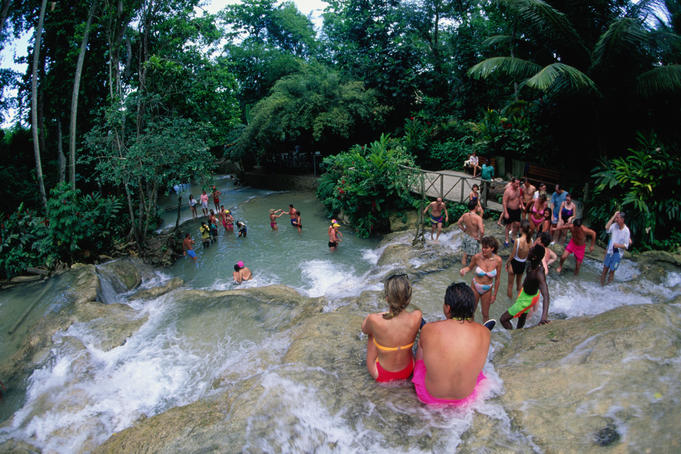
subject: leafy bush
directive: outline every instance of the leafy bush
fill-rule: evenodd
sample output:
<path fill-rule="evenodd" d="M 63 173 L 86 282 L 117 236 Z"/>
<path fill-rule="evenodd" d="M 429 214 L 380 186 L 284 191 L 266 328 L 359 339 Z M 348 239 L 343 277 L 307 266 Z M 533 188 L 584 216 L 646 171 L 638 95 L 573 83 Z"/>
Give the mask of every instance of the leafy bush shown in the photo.
<path fill-rule="evenodd" d="M 317 195 L 332 216 L 343 214 L 354 226 L 359 236 L 367 237 L 372 233 L 387 231 L 389 214 L 412 206 L 413 197 L 410 190 L 412 179 L 412 172 L 402 166 L 414 167 L 414 160 L 397 141 L 383 134 L 380 139 L 366 146 L 355 145 L 349 151 L 325 158 L 323 162 L 327 172 L 320 178 Z"/>
<path fill-rule="evenodd" d="M 667 249 L 681 244 L 681 236 L 678 231 L 681 218 L 681 156 L 667 151 L 654 134 L 646 136 L 639 132 L 637 135 L 638 149 L 628 148 L 628 155 L 604 161 L 592 171 L 595 185 L 594 198 L 588 213 L 597 222 L 605 224 L 616 209 L 627 212 L 626 222 L 634 238 L 634 246 L 640 249 L 663 248 Z"/>
<path fill-rule="evenodd" d="M 96 193 L 82 196 L 79 190 L 71 190 L 69 185 L 63 183 L 52 189 L 48 201 L 49 216 L 45 217 L 38 216 L 34 213 L 24 209 L 23 204 L 2 223 L 2 238 L 0 242 L 0 274 L 7 278 L 21 273 L 30 267 L 44 266 L 50 268 L 59 260 L 72 263 L 78 253 L 85 255 L 109 250 L 112 246 L 114 238 L 121 236 L 124 220 L 118 214 L 122 205 L 115 197 L 104 197 Z"/>
<path fill-rule="evenodd" d="M 51 266 L 57 257 L 53 250 L 49 247 L 48 231 L 43 218 L 37 216 L 29 210 L 25 210 L 22 202 L 16 211 L 7 216 L 1 225 L 0 256 L 0 274 L 5 278 L 10 278 L 23 272 L 28 268 L 44 265 Z"/>

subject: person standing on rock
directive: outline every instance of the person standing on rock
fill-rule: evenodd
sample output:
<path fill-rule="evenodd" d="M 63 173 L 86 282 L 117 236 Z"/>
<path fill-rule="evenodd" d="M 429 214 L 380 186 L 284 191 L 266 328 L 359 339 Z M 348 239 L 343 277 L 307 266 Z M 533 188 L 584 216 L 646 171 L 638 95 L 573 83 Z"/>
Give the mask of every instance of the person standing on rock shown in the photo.
<path fill-rule="evenodd" d="M 433 235 L 437 227 L 437 235 L 434 241 L 438 240 L 442 230 L 443 218 L 442 211 L 444 211 L 445 217 L 444 221 L 448 223 L 448 214 L 447 210 L 446 205 L 443 201 L 439 196 L 435 201 L 431 202 L 425 209 L 423 212 L 424 216 L 430 209 L 431 227 L 431 240 L 433 240 Z"/>
<path fill-rule="evenodd" d="M 548 311 L 550 303 L 550 298 L 548 288 L 545 277 L 544 268 L 542 263 L 545 253 L 544 247 L 540 245 L 534 245 L 530 251 L 528 257 L 528 265 L 524 282 L 521 290 L 515 302 L 500 318 L 500 322 L 505 328 L 510 330 L 514 328 L 510 322 L 512 318 L 518 318 L 517 329 L 523 328 L 527 317 L 527 313 L 531 308 L 537 304 L 541 294 L 543 301 L 543 307 L 541 319 L 539 323 L 541 325 L 549 323 L 548 316 Z"/>
<path fill-rule="evenodd" d="M 386 382 L 407 379 L 412 373 L 414 366 L 412 348 L 422 320 L 422 313 L 419 309 L 408 313 L 406 309 L 411 300 L 412 288 L 407 274 L 396 274 L 387 278 L 384 284 L 385 299 L 389 307 L 389 311 L 369 314 L 364 320 L 361 327 L 362 332 L 368 335 L 366 365 L 369 373 L 378 382 Z"/>
<path fill-rule="evenodd" d="M 486 378 L 482 371 L 488 355 L 491 335 L 489 329 L 473 320 L 476 305 L 474 292 L 464 283 L 453 283 L 446 290 L 443 308 L 445 320 L 428 323 L 422 327 L 415 359 L 413 382 L 417 396 L 421 402 L 430 405 L 463 405 L 475 399 L 477 385 Z"/>
<path fill-rule="evenodd" d="M 476 200 L 470 200 L 468 204 L 469 212 L 463 214 L 457 222 L 458 227 L 463 231 L 462 242 L 462 266 L 466 266 L 468 262 L 468 256 L 472 257 L 479 252 L 480 246 L 479 242 L 484 235 L 484 224 L 482 219 L 477 213 L 477 209 L 479 205 L 477 198 Z"/>
<path fill-rule="evenodd" d="M 477 309 L 477 302 L 481 301 L 481 309 L 483 324 L 489 320 L 489 308 L 495 301 L 500 284 L 501 270 L 503 261 L 496 253 L 498 249 L 498 241 L 492 236 L 486 236 L 481 239 L 482 252 L 475 254 L 472 259 L 470 264 L 460 270 L 461 276 L 465 276 L 466 273 L 475 267 L 474 275 L 471 285 L 475 298 L 475 309 Z"/>
<path fill-rule="evenodd" d="M 579 275 L 579 271 L 585 255 L 586 241 L 587 236 L 591 236 L 591 242 L 589 252 L 592 252 L 594 248 L 596 237 L 596 232 L 582 225 L 582 219 L 576 219 L 572 223 L 556 228 L 559 230 L 569 229 L 571 232 L 571 238 L 560 259 L 560 263 L 556 271 L 559 273 L 561 272 L 565 261 L 570 254 L 574 254 L 576 262 L 575 272 L 575 276 Z"/>
<path fill-rule="evenodd" d="M 197 211 L 196 206 L 198 202 L 192 197 L 194 196 L 190 194 L 189 197 L 189 205 L 191 209 L 193 219 L 196 219 L 197 215 Z"/>
<path fill-rule="evenodd" d="M 193 249 L 194 241 L 191 237 L 191 233 L 186 233 L 185 237 L 183 241 L 183 255 L 191 257 L 193 260 L 197 260 L 197 256 L 194 250 Z"/>
<path fill-rule="evenodd" d="M 505 189 L 502 200 L 503 208 L 503 216 L 506 224 L 505 231 L 505 237 L 504 246 L 509 247 L 509 231 L 514 239 L 519 229 L 520 224 L 522 207 L 521 200 L 521 192 L 517 178 L 513 177 L 511 180 L 511 184 Z"/>
<path fill-rule="evenodd" d="M 622 250 L 627 250 L 630 243 L 630 232 L 624 221 L 625 216 L 623 212 L 617 211 L 615 213 L 606 224 L 605 228 L 611 237 L 606 250 L 606 254 L 604 260 L 604 267 L 600 279 L 601 285 L 605 285 L 606 274 L 608 276 L 607 283 L 611 283 L 614 277 L 614 273 L 618 267 L 621 260 Z"/>

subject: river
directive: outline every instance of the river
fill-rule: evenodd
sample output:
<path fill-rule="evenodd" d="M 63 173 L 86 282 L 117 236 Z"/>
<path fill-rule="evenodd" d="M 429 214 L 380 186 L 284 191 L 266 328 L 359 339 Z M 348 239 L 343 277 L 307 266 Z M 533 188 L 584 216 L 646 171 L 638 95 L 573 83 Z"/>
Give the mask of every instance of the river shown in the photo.
<path fill-rule="evenodd" d="M 129 291 L 108 297 L 123 304 L 138 323 L 121 346 L 103 347 L 103 326 L 120 324 L 120 317 L 104 316 L 74 323 L 54 334 L 49 347 L 21 383 L 14 383 L 1 406 L 0 448 L 2 443 L 21 442 L 45 452 L 89 452 L 127 428 L 153 431 L 160 443 L 144 449 L 166 452 L 453 452 L 456 448 L 543 452 L 527 428 L 519 427 L 501 397 L 507 392 L 492 359 L 511 339 L 509 332 L 496 328 L 479 398 L 466 409 L 430 409 L 418 403 L 409 382 L 378 386 L 369 377 L 364 365 L 364 337 L 360 332 L 361 319 L 367 312 L 383 310 L 381 279 L 394 268 L 408 268 L 414 282 L 413 306 L 421 308 L 427 321 L 441 318 L 443 289 L 458 277 L 459 232 L 444 233 L 438 245 L 429 241 L 423 251 L 402 254 L 400 260 L 380 260 L 386 250 L 411 242 L 409 233 L 393 235 L 386 241 L 358 239 L 348 228 L 341 228 L 346 238 L 333 254 L 326 245 L 329 220 L 313 193 L 265 191 L 233 186 L 227 178 L 218 180 L 223 204 L 248 225 L 248 237 L 243 239 L 221 229 L 217 243 L 205 250 L 198 244 L 198 260 L 180 259 L 172 268 L 145 272 L 142 287 L 149 288 L 178 276 L 186 282 L 182 288 L 152 300 L 135 299 Z M 681 272 L 669 270 L 655 282 L 641 278 L 638 264 L 627 260 L 617 272 L 615 283 L 604 289 L 598 284 L 599 262 L 588 258 L 578 280 L 569 273 L 548 278 L 552 300 L 550 319 L 593 316 L 623 305 L 663 303 L 681 295 Z M 48 282 L 15 288 L 0 295 L 2 362 L 14 354 L 39 318 L 62 311 L 71 282 L 68 273 Z M 279 232 L 270 230 L 268 208 L 287 209 L 290 202 L 302 212 L 303 230 L 300 234 L 288 222 L 288 215 L 279 218 Z M 237 287 L 231 281 L 232 265 L 242 259 L 255 275 L 253 280 Z M 28 302 L 42 300 L 15 334 L 6 333 Z M 504 280 L 490 314 L 496 319 L 508 306 Z M 176 198 L 168 197 L 163 225 L 174 225 Z M 678 376 L 681 366 L 676 363 L 666 376 Z M 182 220 L 192 218 L 188 208 L 183 205 Z M 539 319 L 536 313 L 527 323 L 533 327 Z M 628 423 L 620 422 L 619 431 L 626 434 Z M 130 450 L 143 450 L 141 441 Z"/>

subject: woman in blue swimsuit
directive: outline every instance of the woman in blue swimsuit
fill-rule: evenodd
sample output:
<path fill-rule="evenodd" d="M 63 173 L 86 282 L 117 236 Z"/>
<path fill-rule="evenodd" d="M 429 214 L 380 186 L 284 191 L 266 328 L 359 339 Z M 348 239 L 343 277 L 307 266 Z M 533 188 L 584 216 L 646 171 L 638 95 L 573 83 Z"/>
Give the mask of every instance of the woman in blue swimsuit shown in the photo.
<path fill-rule="evenodd" d="M 565 200 L 561 203 L 559 211 L 559 218 L 554 235 L 553 241 L 559 242 L 567 238 L 567 233 L 565 229 L 561 230 L 560 229 L 563 225 L 570 224 L 574 219 L 576 215 L 576 205 L 572 200 L 570 194 L 567 194 Z"/>
<path fill-rule="evenodd" d="M 498 242 L 493 236 L 486 236 L 481 239 L 482 252 L 474 255 L 469 265 L 459 270 L 462 277 L 473 268 L 476 272 L 471 285 L 476 298 L 476 310 L 478 301 L 481 301 L 481 310 L 483 323 L 489 320 L 489 309 L 496 299 L 496 297 L 500 283 L 500 279 L 502 264 L 502 259 L 496 253 L 498 249 Z"/>

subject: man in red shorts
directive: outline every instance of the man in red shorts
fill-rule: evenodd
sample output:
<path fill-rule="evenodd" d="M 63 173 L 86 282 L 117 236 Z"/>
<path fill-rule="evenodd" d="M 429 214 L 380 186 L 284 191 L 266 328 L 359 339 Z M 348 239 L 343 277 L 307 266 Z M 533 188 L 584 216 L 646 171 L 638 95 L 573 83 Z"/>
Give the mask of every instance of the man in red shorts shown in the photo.
<path fill-rule="evenodd" d="M 562 271 L 563 264 L 570 254 L 574 254 L 576 260 L 575 275 L 578 275 L 582 263 L 584 259 L 586 244 L 586 237 L 591 235 L 591 242 L 589 250 L 591 252 L 593 251 L 596 237 L 596 232 L 582 225 L 582 219 L 577 219 L 571 224 L 567 224 L 560 227 L 556 230 L 570 229 L 572 236 L 570 241 L 566 247 L 560 259 L 560 263 L 556 271 L 559 273 Z"/>

